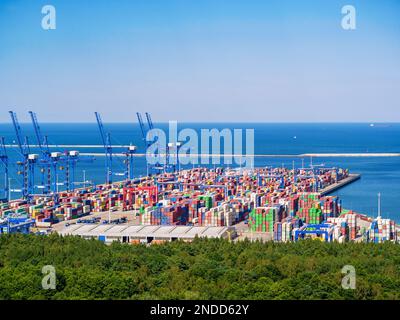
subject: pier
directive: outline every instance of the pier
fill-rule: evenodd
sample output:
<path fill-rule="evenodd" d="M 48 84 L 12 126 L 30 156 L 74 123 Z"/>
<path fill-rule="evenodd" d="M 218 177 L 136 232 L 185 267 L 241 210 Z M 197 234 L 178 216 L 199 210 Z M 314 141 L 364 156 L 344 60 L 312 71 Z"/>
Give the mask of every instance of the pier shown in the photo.
<path fill-rule="evenodd" d="M 326 195 L 331 193 L 353 182 L 361 178 L 361 175 L 359 174 L 349 174 L 349 176 L 341 180 L 336 183 L 330 185 L 320 190 L 320 192 L 322 195 Z"/>

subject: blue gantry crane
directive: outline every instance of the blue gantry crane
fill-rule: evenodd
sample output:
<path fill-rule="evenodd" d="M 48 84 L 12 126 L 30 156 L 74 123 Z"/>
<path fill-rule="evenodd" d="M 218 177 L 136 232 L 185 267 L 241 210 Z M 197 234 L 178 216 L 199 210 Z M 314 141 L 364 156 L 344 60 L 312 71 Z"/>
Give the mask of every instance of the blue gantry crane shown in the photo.
<path fill-rule="evenodd" d="M 5 199 L 7 199 L 9 191 L 9 180 L 8 161 L 8 156 L 6 151 L 5 142 L 5 138 L 1 136 L 0 141 L 0 163 L 4 173 L 4 187 L 1 191 L 3 192 L 4 198 Z"/>
<path fill-rule="evenodd" d="M 9 111 L 13 124 L 16 136 L 18 148 L 21 158 L 21 160 L 17 162 L 18 167 L 19 166 L 23 168 L 17 172 L 23 176 L 22 188 L 21 189 L 23 198 L 30 201 L 33 193 L 34 193 L 34 166 L 37 161 L 39 156 L 36 154 L 31 154 L 29 146 L 28 138 L 25 137 L 24 143 L 22 137 L 22 131 L 18 121 L 16 113 L 12 111 Z"/>
<path fill-rule="evenodd" d="M 146 156 L 146 161 L 147 159 L 147 150 L 150 145 L 151 145 L 150 141 L 147 141 L 146 137 L 147 133 L 147 131 L 145 127 L 143 121 L 142 116 L 138 111 L 136 114 L 141 131 L 142 135 L 142 139 L 144 143 Z M 150 165 L 147 160 L 147 175 L 152 175 L 152 170 L 154 166 Z"/>
<path fill-rule="evenodd" d="M 39 147 L 42 156 L 39 162 L 40 162 L 43 168 L 40 168 L 41 174 L 41 186 L 40 186 L 43 190 L 43 194 L 48 194 L 51 190 L 51 154 L 48 143 L 47 136 L 43 136 L 35 113 L 29 110 L 29 113 L 31 118 L 35 133 L 38 147 Z"/>
<path fill-rule="evenodd" d="M 165 151 L 165 160 L 163 168 L 160 164 L 155 165 L 158 169 L 159 173 L 161 169 L 165 172 L 175 172 L 177 167 L 177 162 L 179 162 L 178 151 L 179 153 L 179 148 L 181 147 L 181 143 L 180 142 L 172 143 L 172 142 L 167 144 Z M 145 113 L 148 124 L 148 126 L 149 130 L 153 130 L 154 126 L 150 115 L 148 112 Z M 175 149 L 176 155 L 175 153 L 176 158 L 175 159 L 176 163 L 171 165 L 170 160 L 171 149 Z M 162 151 L 160 145 L 158 145 L 158 148 L 159 152 Z"/>
<path fill-rule="evenodd" d="M 319 237 L 320 236 L 324 236 L 324 240 L 327 242 L 332 242 L 333 240 L 333 231 L 332 233 L 333 226 L 330 224 L 326 224 L 322 223 L 324 224 L 306 224 L 301 227 L 294 232 L 294 241 L 298 241 L 300 239 L 304 239 L 305 235 L 315 234 Z"/>
<path fill-rule="evenodd" d="M 76 184 L 83 184 L 84 188 L 85 186 L 86 180 L 85 176 L 83 182 L 77 182 L 75 181 L 75 177 L 76 167 L 78 163 L 92 163 L 96 159 L 92 156 L 84 156 L 80 155 L 79 151 L 75 150 L 71 150 L 69 151 L 65 151 L 64 156 L 65 154 L 66 160 L 66 190 L 69 191 L 74 191 L 76 186 Z"/>
<path fill-rule="evenodd" d="M 150 114 L 147 112 L 145 113 L 148 124 L 149 130 L 155 129 L 154 128 L 154 127 Z"/>
<path fill-rule="evenodd" d="M 126 157 L 126 169 L 125 176 L 126 174 L 126 179 L 133 180 L 134 178 L 134 174 L 133 170 L 134 166 L 134 154 L 135 154 L 137 149 L 136 146 L 135 146 L 131 144 L 125 153 Z"/>
<path fill-rule="evenodd" d="M 142 140 L 144 141 L 145 149 L 145 150 L 147 154 L 147 149 L 151 146 L 152 142 L 147 140 L 146 138 L 148 131 L 154 129 L 150 114 L 146 112 L 146 117 L 148 124 L 148 130 L 146 130 L 141 114 L 137 111 L 137 117 L 141 131 L 142 135 Z M 149 175 L 158 174 L 164 171 L 165 171 L 166 168 L 158 162 L 157 160 L 155 164 L 150 164 L 147 160 L 147 174 Z M 160 146 L 158 146 L 158 152 L 160 155 Z"/>
<path fill-rule="evenodd" d="M 156 164 L 153 168 L 156 173 L 160 173 L 163 171 L 167 171 L 168 169 L 168 158 L 169 160 L 168 151 L 168 146 L 165 151 L 165 159 L 164 166 L 162 166 L 158 161 Z M 148 129 L 149 131 L 154 129 L 154 127 L 150 114 L 147 112 L 145 112 L 145 114 L 147 121 L 148 125 Z M 161 146 L 158 142 L 158 152 L 160 155 L 161 150 Z"/>
<path fill-rule="evenodd" d="M 134 164 L 133 163 L 134 155 L 136 152 L 136 146 L 130 144 L 127 149 L 124 153 L 126 157 L 124 161 L 125 165 L 124 172 L 113 172 L 113 149 L 111 143 L 111 138 L 110 133 L 105 131 L 104 126 L 102 122 L 100 114 L 96 111 L 95 114 L 100 133 L 102 140 L 105 153 L 106 180 L 106 184 L 112 184 L 112 175 L 124 176 L 125 180 L 132 179 L 134 178 L 133 171 Z"/>
<path fill-rule="evenodd" d="M 145 128 L 141 114 L 138 112 L 136 113 L 139 124 L 141 131 L 142 135 L 142 139 L 144 142 L 146 150 L 148 148 L 150 144 L 146 139 L 146 134 L 147 132 Z"/>
<path fill-rule="evenodd" d="M 75 176 L 76 166 L 78 161 L 82 161 L 84 160 L 79 157 L 79 151 L 76 150 L 66 151 L 67 162 L 66 167 L 66 187 L 67 191 L 73 191 L 75 188 Z"/>
<path fill-rule="evenodd" d="M 29 234 L 32 226 L 33 226 L 35 222 L 36 221 L 32 219 L 18 218 L 7 218 L 6 220 L 0 221 L 0 235 L 3 234 L 11 234 L 16 233 Z"/>
<path fill-rule="evenodd" d="M 96 118 L 103 144 L 105 153 L 105 158 L 106 180 L 106 184 L 111 184 L 112 182 L 112 173 L 113 175 L 112 166 L 112 148 L 110 138 L 110 133 L 106 133 L 102 122 L 100 114 L 96 111 L 95 114 Z"/>
<path fill-rule="evenodd" d="M 43 193 L 47 194 L 51 191 L 49 187 L 53 186 L 53 190 L 54 196 L 57 191 L 57 185 L 65 185 L 65 189 L 72 192 L 75 188 L 75 174 L 77 162 L 93 162 L 93 157 L 83 157 L 79 156 L 79 151 L 75 150 L 66 151 L 62 153 L 60 152 L 51 152 L 48 143 L 48 136 L 43 136 L 37 119 L 36 113 L 29 111 L 37 140 L 37 143 L 42 155 L 42 159 L 40 159 L 39 164 L 44 167 L 41 168 L 42 176 L 42 183 Z M 65 169 L 65 182 L 59 182 L 57 176 L 57 169 L 61 169 L 59 168 Z M 52 166 L 54 172 L 53 183 L 51 180 L 51 170 Z"/>
<path fill-rule="evenodd" d="M 61 152 L 51 152 L 48 144 L 48 140 L 47 136 L 43 136 L 37 118 L 36 113 L 29 111 L 32 122 L 37 140 L 37 144 L 39 148 L 41 153 L 41 157 L 38 162 L 38 164 L 41 168 L 40 167 L 41 175 L 41 185 L 37 187 L 42 189 L 44 195 L 52 193 L 55 203 L 58 203 L 58 186 L 67 184 L 64 182 L 59 182 L 58 175 L 58 169 L 63 170 L 65 164 L 67 160 Z"/>

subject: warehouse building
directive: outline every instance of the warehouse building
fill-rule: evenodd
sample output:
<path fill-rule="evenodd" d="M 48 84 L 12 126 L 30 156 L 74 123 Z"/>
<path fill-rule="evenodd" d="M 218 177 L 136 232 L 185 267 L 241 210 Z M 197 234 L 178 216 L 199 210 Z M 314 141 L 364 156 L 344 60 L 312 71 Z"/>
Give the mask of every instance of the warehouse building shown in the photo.
<path fill-rule="evenodd" d="M 74 224 L 66 227 L 57 233 L 64 235 L 72 235 L 79 236 L 86 239 L 90 239 L 94 238 L 109 243 L 116 241 L 124 243 L 154 243 L 177 240 L 192 241 L 195 237 L 222 238 L 234 237 L 235 233 L 234 229 L 230 227 L 215 227 L 193 226 L 158 226 L 153 225 L 149 226 L 135 225 L 81 224 Z"/>

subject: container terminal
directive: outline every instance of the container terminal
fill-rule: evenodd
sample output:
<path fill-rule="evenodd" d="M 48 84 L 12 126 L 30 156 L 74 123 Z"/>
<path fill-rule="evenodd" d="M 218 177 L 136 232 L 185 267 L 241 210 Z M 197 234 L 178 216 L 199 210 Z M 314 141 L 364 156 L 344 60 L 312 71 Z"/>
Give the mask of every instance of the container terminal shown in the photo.
<path fill-rule="evenodd" d="M 104 148 L 105 162 L 105 183 L 77 189 L 74 181 L 74 169 L 77 162 L 92 162 L 90 157 L 80 155 L 78 151 L 59 152 L 51 151 L 47 143 L 47 137 L 42 135 L 35 113 L 30 112 L 40 154 L 30 154 L 28 139 L 24 139 L 15 113 L 10 111 L 20 155 L 17 165 L 22 178 L 21 199 L 6 198 L 10 191 L 7 183 L 3 191 L 5 195 L 0 204 L 0 233 L 45 233 L 56 232 L 62 235 L 74 235 L 86 238 L 95 238 L 107 243 L 115 241 L 134 244 L 139 243 L 153 244 L 177 240 L 190 241 L 197 237 L 216 237 L 239 241 L 243 239 L 280 242 L 297 241 L 307 238 L 328 242 L 337 241 L 342 243 L 350 241 L 379 243 L 387 241 L 398 242 L 398 232 L 395 221 L 381 218 L 378 205 L 378 216 L 374 218 L 344 208 L 338 196 L 329 195 L 334 191 L 357 180 L 360 176 L 342 168 L 329 168 L 314 166 L 298 168 L 211 168 L 204 167 L 183 169 L 171 164 L 148 166 L 148 176 L 136 179 L 133 175 L 134 158 L 136 146 L 127 145 L 124 163 L 126 167 L 123 181 L 112 182 L 113 151 L 110 141 L 110 134 L 106 132 L 99 113 L 95 114 Z M 65 167 L 66 181 L 66 190 L 58 192 L 55 179 L 57 170 L 61 165 Z M 6 145 L 2 137 L 0 158 L 5 177 L 9 172 Z M 150 115 L 146 112 L 147 130 L 138 112 L 137 116 L 145 142 L 146 131 L 153 128 Z M 43 192 L 39 195 L 31 192 L 37 182 L 33 177 L 36 168 L 41 172 L 40 185 Z"/>

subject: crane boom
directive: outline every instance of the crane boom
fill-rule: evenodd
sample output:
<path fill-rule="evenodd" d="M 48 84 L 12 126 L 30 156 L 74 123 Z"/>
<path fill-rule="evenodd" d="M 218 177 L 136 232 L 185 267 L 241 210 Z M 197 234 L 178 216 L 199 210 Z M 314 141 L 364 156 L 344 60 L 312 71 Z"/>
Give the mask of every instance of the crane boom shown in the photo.
<path fill-rule="evenodd" d="M 12 111 L 9 111 L 12 120 L 16 135 L 19 150 L 22 156 L 23 160 L 20 164 L 22 167 L 22 173 L 23 177 L 22 186 L 22 197 L 30 201 L 33 193 L 34 185 L 34 165 L 36 161 L 35 155 L 31 155 L 34 156 L 30 158 L 30 150 L 29 146 L 28 137 L 25 136 L 24 143 L 22 137 L 22 131 L 18 121 L 16 113 Z"/>
<path fill-rule="evenodd" d="M 147 119 L 149 130 L 152 130 L 154 128 L 150 114 L 147 112 L 145 114 Z"/>
<path fill-rule="evenodd" d="M 147 132 L 141 115 L 139 112 L 136 112 L 141 131 L 142 135 L 142 138 L 144 142 L 146 150 L 146 154 L 148 149 L 152 143 L 152 141 L 148 141 L 147 138 L 146 140 L 148 131 L 154 129 L 150 114 L 146 112 L 147 113 L 145 113 L 148 125 L 148 129 Z M 166 165 L 161 165 L 161 164 L 157 162 L 156 164 L 152 165 L 151 166 L 148 162 L 147 165 L 148 174 L 151 174 L 153 170 L 154 172 L 159 173 L 166 169 Z M 158 151 L 160 148 L 160 146 L 158 146 Z M 168 159 L 168 155 L 166 155 L 167 160 Z"/>
<path fill-rule="evenodd" d="M 101 118 L 100 114 L 96 111 L 95 114 L 100 133 L 102 140 L 105 152 L 105 156 L 106 176 L 106 183 L 108 184 L 112 183 L 112 149 L 110 137 L 110 134 L 105 132 L 105 131 Z"/>
<path fill-rule="evenodd" d="M 38 145 L 43 155 L 47 156 L 50 152 L 47 140 L 47 137 L 43 137 L 37 118 L 36 113 L 29 111 L 34 129 Z"/>
<path fill-rule="evenodd" d="M 138 112 L 136 112 L 138 120 L 142 135 L 142 140 L 144 141 L 145 145 L 146 149 L 148 145 L 146 141 L 146 132 L 142 117 L 140 113 Z"/>
<path fill-rule="evenodd" d="M 28 155 L 29 151 L 27 147 L 26 139 L 24 143 L 23 140 L 22 135 L 22 131 L 18 121 L 16 113 L 12 111 L 9 111 L 13 124 L 14 128 L 16 134 L 17 142 L 21 155 L 26 156 Z"/>
<path fill-rule="evenodd" d="M 112 147 L 107 145 L 107 135 L 104 129 L 104 127 L 101 118 L 100 114 L 97 112 L 95 112 L 95 114 L 99 129 L 103 144 L 103 145 L 105 148 Z"/>

